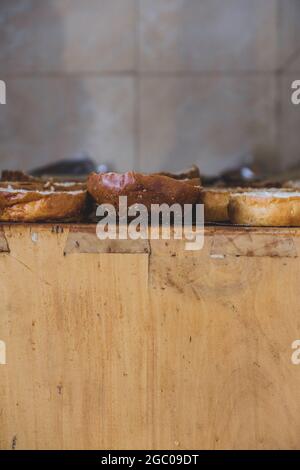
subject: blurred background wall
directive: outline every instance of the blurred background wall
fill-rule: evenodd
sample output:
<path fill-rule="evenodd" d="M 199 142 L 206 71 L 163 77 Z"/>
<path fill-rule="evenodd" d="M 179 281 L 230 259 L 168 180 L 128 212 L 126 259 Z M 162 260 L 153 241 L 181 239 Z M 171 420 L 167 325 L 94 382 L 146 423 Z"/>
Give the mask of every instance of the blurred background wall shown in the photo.
<path fill-rule="evenodd" d="M 0 0 L 0 78 L 7 82 L 7 105 L 0 105 L 0 168 L 27 169 L 84 151 L 100 163 L 106 162 L 116 170 L 134 169 L 141 170 L 180 169 L 192 163 L 198 163 L 204 172 L 211 174 L 236 164 L 249 153 L 269 169 L 283 168 L 300 161 L 300 107 L 293 106 L 290 101 L 292 80 L 300 78 L 300 0 Z"/>

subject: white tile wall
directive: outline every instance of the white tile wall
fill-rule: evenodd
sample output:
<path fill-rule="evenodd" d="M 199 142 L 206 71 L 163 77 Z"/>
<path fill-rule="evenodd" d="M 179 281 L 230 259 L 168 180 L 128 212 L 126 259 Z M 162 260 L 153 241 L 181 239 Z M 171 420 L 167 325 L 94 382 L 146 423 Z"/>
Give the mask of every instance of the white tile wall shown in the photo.
<path fill-rule="evenodd" d="M 196 162 L 204 172 L 212 174 L 228 167 L 242 162 L 242 156 L 252 151 L 256 157 L 264 147 L 268 156 L 276 153 L 276 138 L 275 105 L 276 92 L 275 79 L 271 77 L 232 77 L 210 76 L 208 77 L 144 78 L 141 82 L 140 117 L 140 149 L 142 170 L 151 171 L 167 169 L 171 167 L 180 170 L 184 161 L 186 165 Z"/>
<path fill-rule="evenodd" d="M 93 77 L 89 78 L 21 78 L 9 80 L 7 105 L 1 106 L 0 121 L 0 151 L 2 168 L 16 168 L 20 167 L 27 169 L 51 161 L 66 157 L 81 151 L 87 152 L 99 162 L 110 162 L 113 167 L 123 170 L 135 167 L 134 142 L 134 83 L 132 77 Z"/>
<path fill-rule="evenodd" d="M 299 0 L 278 0 L 278 31 L 277 35 L 278 49 L 278 67 L 283 70 L 291 68 L 300 54 L 300 4 Z"/>
<path fill-rule="evenodd" d="M 237 163 L 241 154 L 247 150 L 271 167 L 278 165 L 278 156 L 282 158 L 282 166 L 297 161 L 300 150 L 296 132 L 300 111 L 289 106 L 285 92 L 286 72 L 300 73 L 300 0 L 0 0 L 0 78 L 7 82 L 7 105 L 0 105 L 0 168 L 30 167 L 84 150 L 88 152 L 98 161 L 110 162 L 118 170 L 137 168 L 145 170 L 178 169 L 196 161 L 205 172 L 216 172 Z"/>
<path fill-rule="evenodd" d="M 280 139 L 279 140 L 281 159 L 281 167 L 286 168 L 300 162 L 300 148 L 299 141 L 300 119 L 300 105 L 294 105 L 291 100 L 292 91 L 291 89 L 291 85 L 294 80 L 300 80 L 300 73 L 285 73 L 280 78 L 281 108 L 280 118 L 279 135 Z"/>
<path fill-rule="evenodd" d="M 135 0 L 0 0 L 0 37 L 1 41 L 0 56 L 0 63 L 5 73 L 15 73 L 91 72 L 133 70 L 135 63 Z"/>
<path fill-rule="evenodd" d="M 211 71 L 215 72 L 220 71 L 268 71 L 276 69 L 277 0 L 140 0 L 140 66 L 142 70 L 155 72 L 166 71 Z"/>

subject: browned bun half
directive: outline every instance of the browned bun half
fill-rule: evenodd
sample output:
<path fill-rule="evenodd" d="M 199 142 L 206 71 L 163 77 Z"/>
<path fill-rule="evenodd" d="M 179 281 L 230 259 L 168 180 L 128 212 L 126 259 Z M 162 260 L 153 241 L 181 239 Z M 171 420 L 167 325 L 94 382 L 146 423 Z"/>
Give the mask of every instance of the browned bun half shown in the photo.
<path fill-rule="evenodd" d="M 274 190 L 254 191 L 243 193 L 231 194 L 228 209 L 229 216 L 232 223 L 237 224 L 256 226 L 287 226 L 296 227 L 300 226 L 300 192 L 285 190 Z"/>
<path fill-rule="evenodd" d="M 164 172 L 156 173 L 156 174 L 173 178 L 173 179 L 184 180 L 189 179 L 187 180 L 196 179 L 199 181 L 199 185 L 201 185 L 201 177 L 199 169 L 196 165 L 192 165 L 191 168 L 186 169 L 176 173 L 168 172 Z"/>
<path fill-rule="evenodd" d="M 0 182 L 7 182 L 23 184 L 28 184 L 33 183 L 48 186 L 53 184 L 56 185 L 69 186 L 78 184 L 79 185 L 85 185 L 86 178 L 73 176 L 67 177 L 65 175 L 48 177 L 46 176 L 34 177 L 22 171 L 16 170 L 3 170 L 1 176 Z"/>
<path fill-rule="evenodd" d="M 184 182 L 190 185 L 194 186 L 198 186 L 198 187 L 202 186 L 201 179 L 199 178 L 189 178 L 185 179 L 182 179 L 179 181 Z"/>
<path fill-rule="evenodd" d="M 119 204 L 119 196 L 127 196 L 127 202 L 128 206 L 139 203 L 145 205 L 149 211 L 151 204 L 160 204 L 165 203 L 169 205 L 176 203 L 181 205 L 186 204 L 194 204 L 199 201 L 200 191 L 200 187 L 189 184 L 184 181 L 174 179 L 167 176 L 155 174 L 149 175 L 139 173 L 131 172 L 121 174 L 111 173 L 90 174 L 87 181 L 87 189 L 90 194 L 98 204 L 107 203 L 112 204 L 116 209 Z"/>
<path fill-rule="evenodd" d="M 54 191 L 71 191 L 86 190 L 86 182 L 64 181 L 49 181 L 43 184 L 43 189 L 50 189 Z"/>
<path fill-rule="evenodd" d="M 76 220 L 84 211 L 86 203 L 87 193 L 85 189 L 72 188 L 72 190 L 51 189 L 46 189 L 35 183 L 22 185 L 19 183 L 0 183 L 0 221 L 25 222 L 47 221 L 56 220 L 54 221 Z"/>
<path fill-rule="evenodd" d="M 16 170 L 3 170 L 1 176 L 1 181 L 20 182 L 30 182 L 39 181 L 33 177 L 22 171 Z"/>
<path fill-rule="evenodd" d="M 232 188 L 212 187 L 207 188 L 203 188 L 201 191 L 200 200 L 203 205 L 204 203 L 205 222 L 225 222 L 229 221 L 228 206 L 231 194 L 234 194 L 240 192 L 248 191 L 248 189 L 242 188 Z"/>

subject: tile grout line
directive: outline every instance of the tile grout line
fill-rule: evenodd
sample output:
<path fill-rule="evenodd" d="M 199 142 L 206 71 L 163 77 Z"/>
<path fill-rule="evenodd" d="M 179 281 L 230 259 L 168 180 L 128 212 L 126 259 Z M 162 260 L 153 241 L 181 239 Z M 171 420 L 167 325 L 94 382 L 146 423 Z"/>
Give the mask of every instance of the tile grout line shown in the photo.
<path fill-rule="evenodd" d="M 243 70 L 245 71 L 237 70 L 222 70 L 200 71 L 190 70 L 182 71 L 178 70 L 172 71 L 139 71 L 139 59 L 135 60 L 137 66 L 136 70 L 118 71 L 106 70 L 108 71 L 92 71 L 70 72 L 66 71 L 60 72 L 42 72 L 38 71 L 18 73 L 1 73 L 1 78 L 6 79 L 36 79 L 49 79 L 53 78 L 66 79 L 101 78 L 112 77 L 124 77 L 153 78 L 198 78 L 214 76 L 233 78 L 238 77 L 251 78 L 254 76 L 269 76 L 282 71 L 278 70 Z"/>

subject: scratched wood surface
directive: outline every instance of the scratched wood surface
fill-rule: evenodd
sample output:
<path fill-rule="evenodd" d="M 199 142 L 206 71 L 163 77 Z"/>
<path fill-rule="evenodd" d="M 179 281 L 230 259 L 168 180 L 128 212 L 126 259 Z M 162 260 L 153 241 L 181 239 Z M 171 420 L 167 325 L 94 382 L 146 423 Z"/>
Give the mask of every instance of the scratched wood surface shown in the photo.
<path fill-rule="evenodd" d="M 224 227 L 207 227 L 204 249 L 198 252 L 186 252 L 182 241 L 123 242 L 100 246 L 90 227 L 81 226 L 21 225 L 3 225 L 0 231 L 0 339 L 6 343 L 7 365 L 0 365 L 0 449 L 300 449 L 300 367 L 291 364 L 292 342 L 300 337 L 300 231 L 285 229 L 248 229 Z"/>

